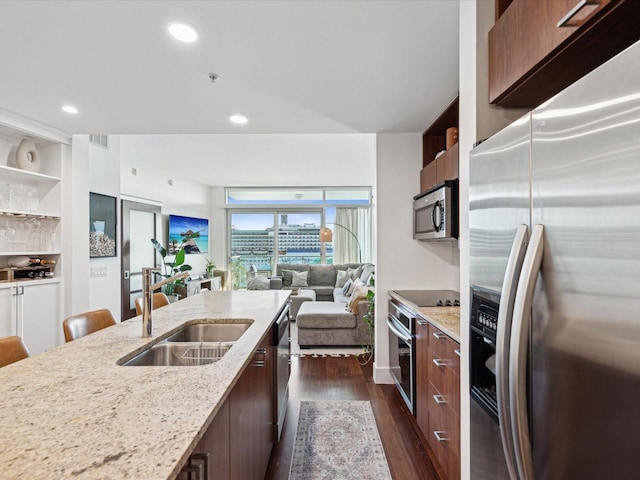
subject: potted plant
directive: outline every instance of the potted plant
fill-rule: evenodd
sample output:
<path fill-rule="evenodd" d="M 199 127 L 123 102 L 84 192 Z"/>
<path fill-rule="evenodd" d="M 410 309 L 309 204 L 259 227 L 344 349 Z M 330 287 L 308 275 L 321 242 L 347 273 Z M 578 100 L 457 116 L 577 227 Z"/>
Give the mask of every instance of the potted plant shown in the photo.
<path fill-rule="evenodd" d="M 216 267 L 215 262 L 211 261 L 210 259 L 206 258 L 205 277 L 206 278 L 212 278 L 213 276 L 214 271 Z"/>
<path fill-rule="evenodd" d="M 163 264 L 163 269 L 162 273 L 155 273 L 165 278 L 168 278 L 181 272 L 188 271 L 193 268 L 189 265 L 184 263 L 186 258 L 185 247 L 186 242 L 198 235 L 196 234 L 190 234 L 182 237 L 181 243 L 173 248 L 175 255 L 172 261 L 167 261 L 168 252 L 166 248 L 155 239 L 151 239 L 152 244 L 161 257 Z M 181 279 L 167 284 L 162 287 L 163 292 L 172 300 L 174 301 L 180 298 L 180 295 L 175 292 L 176 285 L 184 285 L 184 281 Z"/>

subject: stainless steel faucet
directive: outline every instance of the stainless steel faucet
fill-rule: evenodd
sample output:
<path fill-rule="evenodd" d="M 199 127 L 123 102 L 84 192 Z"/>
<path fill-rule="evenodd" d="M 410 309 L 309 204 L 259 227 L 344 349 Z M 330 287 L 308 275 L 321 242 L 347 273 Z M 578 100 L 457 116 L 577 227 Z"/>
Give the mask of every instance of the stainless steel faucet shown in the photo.
<path fill-rule="evenodd" d="M 189 272 L 185 271 L 171 277 L 162 280 L 154 284 L 151 284 L 151 276 L 153 272 L 160 272 L 160 270 L 152 267 L 142 267 L 143 293 L 142 329 L 142 338 L 147 338 L 152 336 L 152 292 L 166 284 L 189 276 Z"/>

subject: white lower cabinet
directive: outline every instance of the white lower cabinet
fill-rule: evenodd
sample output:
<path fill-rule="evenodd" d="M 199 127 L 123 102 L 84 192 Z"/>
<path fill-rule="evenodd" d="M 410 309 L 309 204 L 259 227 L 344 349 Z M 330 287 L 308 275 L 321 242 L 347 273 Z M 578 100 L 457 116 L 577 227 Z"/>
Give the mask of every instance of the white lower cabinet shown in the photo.
<path fill-rule="evenodd" d="M 17 335 L 21 337 L 30 354 L 34 355 L 50 349 L 60 344 L 62 336 L 60 300 L 60 281 L 55 279 L 50 281 L 46 280 L 11 282 L 0 285 L 0 336 Z"/>

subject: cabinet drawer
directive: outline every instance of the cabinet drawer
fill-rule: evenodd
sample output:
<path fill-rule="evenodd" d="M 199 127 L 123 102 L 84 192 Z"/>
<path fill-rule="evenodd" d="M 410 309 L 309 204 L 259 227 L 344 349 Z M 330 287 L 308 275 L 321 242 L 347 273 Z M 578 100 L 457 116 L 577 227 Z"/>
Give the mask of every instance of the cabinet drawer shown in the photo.
<path fill-rule="evenodd" d="M 433 396 L 430 396 L 429 417 L 429 434 L 427 439 L 430 446 L 436 455 L 440 465 L 447 473 L 450 480 L 452 477 L 449 472 L 456 471 L 456 467 L 459 462 L 460 438 L 459 429 L 459 417 L 453 413 L 449 407 L 445 404 L 438 404 L 435 400 Z"/>
<path fill-rule="evenodd" d="M 429 336 L 428 340 L 429 344 L 429 348 L 441 359 L 445 359 L 447 354 L 447 349 L 446 342 L 449 337 L 443 332 L 436 327 L 431 324 L 429 326 Z"/>
<path fill-rule="evenodd" d="M 460 346 L 457 342 L 452 339 L 448 338 L 446 344 L 446 352 L 445 357 L 447 361 L 450 368 L 458 375 L 460 375 L 460 356 L 456 351 L 460 352 Z"/>
<path fill-rule="evenodd" d="M 447 371 L 446 362 L 444 358 L 437 356 L 433 350 L 429 349 L 428 352 L 428 377 L 429 381 L 441 394 L 446 395 L 447 393 L 447 384 L 446 375 Z"/>

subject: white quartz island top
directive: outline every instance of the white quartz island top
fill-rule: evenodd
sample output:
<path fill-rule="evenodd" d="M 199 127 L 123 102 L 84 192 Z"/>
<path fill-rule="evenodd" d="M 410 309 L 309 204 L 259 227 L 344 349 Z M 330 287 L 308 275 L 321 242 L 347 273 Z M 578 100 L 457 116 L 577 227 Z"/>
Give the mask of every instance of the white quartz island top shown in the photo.
<path fill-rule="evenodd" d="M 256 348 L 289 296 L 289 292 L 269 290 L 265 291 L 204 292 L 153 312 L 153 338 L 143 340 L 140 316 L 125 322 L 0 369 L 0 479 L 172 479 L 177 474 L 252 357 Z M 210 365 L 181 367 L 124 367 L 115 363 L 162 340 L 185 323 L 202 321 L 250 319 L 253 323 L 222 359 Z"/>

